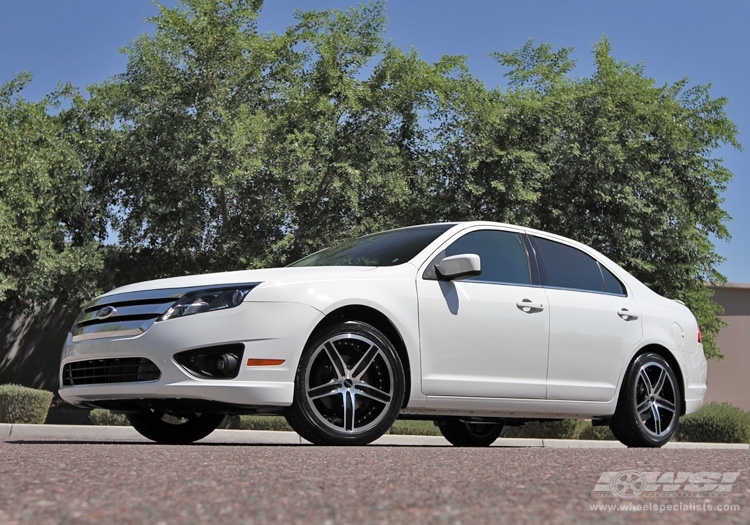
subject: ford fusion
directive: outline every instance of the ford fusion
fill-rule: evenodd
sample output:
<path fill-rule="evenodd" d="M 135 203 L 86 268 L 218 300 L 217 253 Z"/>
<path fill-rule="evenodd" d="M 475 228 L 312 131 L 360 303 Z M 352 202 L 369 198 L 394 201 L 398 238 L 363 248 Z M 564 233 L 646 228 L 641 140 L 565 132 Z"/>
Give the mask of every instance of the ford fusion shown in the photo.
<path fill-rule="evenodd" d="M 697 320 L 682 303 L 659 296 L 602 254 L 575 241 L 529 228 L 486 222 L 424 224 L 370 235 L 313 254 L 287 267 L 169 278 L 127 285 L 100 296 L 83 309 L 67 337 L 60 367 L 60 396 L 73 405 L 104 408 L 126 414 L 133 427 L 145 437 L 161 443 L 190 443 L 209 435 L 228 414 L 281 413 L 296 432 L 315 445 L 364 445 L 382 436 L 398 417 L 433 420 L 447 440 L 456 446 L 489 446 L 505 426 L 546 419 L 584 418 L 609 427 L 624 445 L 658 448 L 674 434 L 680 416 L 699 410 L 706 391 L 706 364 Z"/>

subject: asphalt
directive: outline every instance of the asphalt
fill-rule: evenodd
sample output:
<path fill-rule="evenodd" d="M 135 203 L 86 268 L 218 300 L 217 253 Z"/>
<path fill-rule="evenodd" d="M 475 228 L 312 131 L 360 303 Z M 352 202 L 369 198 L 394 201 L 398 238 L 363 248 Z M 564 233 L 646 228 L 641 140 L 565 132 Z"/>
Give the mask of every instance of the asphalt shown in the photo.
<path fill-rule="evenodd" d="M 0 440 L 31 441 L 56 441 L 94 443 L 117 443 L 150 442 L 131 427 L 122 426 L 0 424 Z M 217 430 L 197 443 L 225 444 L 230 445 L 242 444 L 255 445 L 287 445 L 310 444 L 298 435 L 292 432 L 237 430 Z M 620 442 L 611 441 L 499 438 L 492 446 L 515 448 L 572 448 L 579 449 L 626 448 Z M 451 446 L 444 438 L 433 436 L 417 436 L 385 435 L 371 444 L 385 446 Z M 663 449 L 750 449 L 748 444 L 670 442 Z"/>

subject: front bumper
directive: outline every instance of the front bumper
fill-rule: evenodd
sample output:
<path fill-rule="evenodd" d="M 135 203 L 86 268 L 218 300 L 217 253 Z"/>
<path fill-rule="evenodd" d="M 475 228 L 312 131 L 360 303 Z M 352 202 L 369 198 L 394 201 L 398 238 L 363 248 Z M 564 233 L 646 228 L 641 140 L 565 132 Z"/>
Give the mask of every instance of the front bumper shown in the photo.
<path fill-rule="evenodd" d="M 246 301 L 236 308 L 199 314 L 187 317 L 155 322 L 144 332 L 136 336 L 110 337 L 75 342 L 69 333 L 62 353 L 59 392 L 63 400 L 74 405 L 107 405 L 114 401 L 171 400 L 183 402 L 187 400 L 205 401 L 244 407 L 289 406 L 293 399 L 294 378 L 299 360 L 308 336 L 323 316 L 318 310 L 300 303 L 270 303 Z M 158 380 L 89 384 L 70 386 L 64 384 L 63 369 L 70 363 L 92 360 L 146 358 L 156 365 L 160 372 Z M 174 355 L 180 352 L 226 344 L 240 344 L 244 346 L 244 354 L 237 377 L 232 379 L 199 378 L 189 372 L 175 361 Z M 248 366 L 248 359 L 265 360 L 284 360 L 281 364 L 270 366 Z"/>

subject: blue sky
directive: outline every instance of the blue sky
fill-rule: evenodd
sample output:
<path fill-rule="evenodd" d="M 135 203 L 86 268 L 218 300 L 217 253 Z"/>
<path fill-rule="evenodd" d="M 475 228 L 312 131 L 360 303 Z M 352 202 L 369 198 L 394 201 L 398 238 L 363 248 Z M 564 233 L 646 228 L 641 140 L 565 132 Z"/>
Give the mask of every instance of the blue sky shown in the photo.
<path fill-rule="evenodd" d="M 525 1 L 477 0 L 388 0 L 388 36 L 399 48 L 415 48 L 426 61 L 435 61 L 444 55 L 467 55 L 470 70 L 490 87 L 504 84 L 504 71 L 488 55 L 495 51 L 512 51 L 531 39 L 558 47 L 572 47 L 579 66 L 573 74 L 586 77 L 593 71 L 592 46 L 606 34 L 616 60 L 645 64 L 647 75 L 664 85 L 688 76 L 692 84 L 711 84 L 713 97 L 728 97 L 727 114 L 739 127 L 739 140 L 750 149 L 750 96 L 748 86 L 750 79 L 750 2 L 742 0 L 676 0 L 615 2 L 588 0 L 529 0 Z M 23 95 L 29 100 L 39 100 L 61 81 L 69 81 L 81 89 L 125 70 L 126 57 L 117 51 L 142 33 L 154 31 L 143 19 L 158 12 L 151 0 L 5 0 L 0 5 L 0 83 L 11 79 L 15 73 L 30 71 L 35 79 Z M 715 153 L 735 175 L 725 195 L 724 207 L 734 219 L 729 223 L 731 242 L 716 241 L 717 252 L 728 260 L 718 268 L 732 282 L 750 283 L 750 207 L 745 200 L 750 194 L 750 155 L 727 148 Z M 261 31 L 282 31 L 293 22 L 294 9 L 346 9 L 357 0 L 267 0 L 259 24 Z M 176 0 L 166 0 L 165 4 L 174 5 Z"/>

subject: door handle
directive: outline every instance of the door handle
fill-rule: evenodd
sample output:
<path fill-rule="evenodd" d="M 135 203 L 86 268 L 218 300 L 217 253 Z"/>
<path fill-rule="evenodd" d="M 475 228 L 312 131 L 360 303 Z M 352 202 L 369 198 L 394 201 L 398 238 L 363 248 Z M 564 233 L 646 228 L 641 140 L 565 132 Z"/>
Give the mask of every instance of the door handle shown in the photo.
<path fill-rule="evenodd" d="M 639 314 L 632 312 L 625 308 L 623 308 L 618 311 L 618 316 L 619 316 L 626 321 L 635 320 L 639 318 Z"/>
<path fill-rule="evenodd" d="M 524 299 L 516 304 L 518 308 L 526 313 L 531 313 L 545 310 L 544 309 L 544 305 L 541 303 L 534 303 L 527 299 Z"/>

